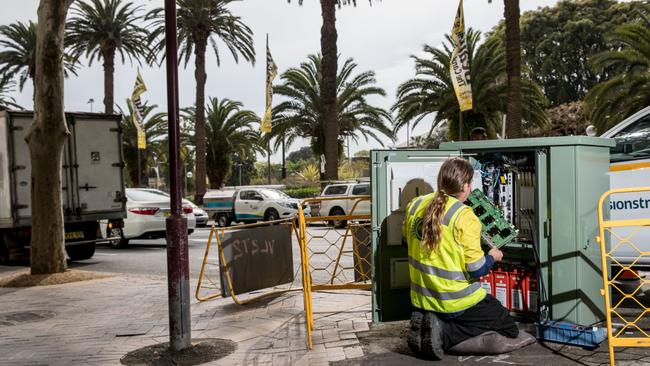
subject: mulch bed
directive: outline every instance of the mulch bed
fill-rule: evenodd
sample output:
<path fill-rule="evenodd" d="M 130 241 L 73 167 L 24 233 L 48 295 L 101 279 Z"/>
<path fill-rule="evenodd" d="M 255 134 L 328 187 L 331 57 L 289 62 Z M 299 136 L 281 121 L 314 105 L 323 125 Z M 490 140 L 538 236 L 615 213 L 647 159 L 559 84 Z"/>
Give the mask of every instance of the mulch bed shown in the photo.
<path fill-rule="evenodd" d="M 76 270 L 67 270 L 66 272 L 60 273 L 40 275 L 31 275 L 28 270 L 17 272 L 4 277 L 0 277 L 0 287 L 24 287 L 43 286 L 63 284 L 112 277 L 108 274 Z"/>

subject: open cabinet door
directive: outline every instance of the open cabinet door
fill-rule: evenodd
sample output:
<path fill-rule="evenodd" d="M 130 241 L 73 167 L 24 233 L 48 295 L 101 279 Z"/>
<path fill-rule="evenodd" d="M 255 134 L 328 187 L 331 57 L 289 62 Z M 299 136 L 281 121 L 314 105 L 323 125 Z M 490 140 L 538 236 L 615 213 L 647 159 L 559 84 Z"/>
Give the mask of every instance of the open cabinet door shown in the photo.
<path fill-rule="evenodd" d="M 410 284 L 407 247 L 402 243 L 401 227 L 405 216 L 405 207 L 415 197 L 435 191 L 438 172 L 443 162 L 451 156 L 461 156 L 460 151 L 450 150 L 393 150 L 389 151 L 371 151 L 372 217 L 373 236 L 372 240 L 373 258 L 373 287 L 372 300 L 373 322 L 380 322 L 409 319 L 411 312 L 411 307 L 409 290 Z"/>

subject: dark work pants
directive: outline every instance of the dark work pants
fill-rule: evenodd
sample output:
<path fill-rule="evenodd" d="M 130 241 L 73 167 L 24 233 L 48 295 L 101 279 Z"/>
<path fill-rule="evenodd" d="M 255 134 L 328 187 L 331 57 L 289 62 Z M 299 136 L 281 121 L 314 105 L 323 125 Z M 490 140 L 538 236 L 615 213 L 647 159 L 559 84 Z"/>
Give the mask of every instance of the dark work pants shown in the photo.
<path fill-rule="evenodd" d="M 443 350 L 446 350 L 468 339 L 479 335 L 489 331 L 495 331 L 504 336 L 511 338 L 516 338 L 519 332 L 518 328 L 514 320 L 498 300 L 488 294 L 484 299 L 472 307 L 465 310 L 462 315 L 449 319 L 442 319 L 442 336 Z"/>

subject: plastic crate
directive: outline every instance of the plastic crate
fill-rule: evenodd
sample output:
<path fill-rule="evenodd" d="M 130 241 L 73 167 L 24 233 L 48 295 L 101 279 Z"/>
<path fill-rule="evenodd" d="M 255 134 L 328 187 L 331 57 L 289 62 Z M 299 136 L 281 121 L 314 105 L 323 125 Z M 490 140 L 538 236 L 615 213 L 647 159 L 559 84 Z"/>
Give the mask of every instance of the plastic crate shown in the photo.
<path fill-rule="evenodd" d="M 590 327 L 586 327 L 566 322 L 550 321 L 544 322 L 536 322 L 536 334 L 537 338 L 547 341 L 584 347 L 594 349 L 607 338 L 606 328 Z"/>

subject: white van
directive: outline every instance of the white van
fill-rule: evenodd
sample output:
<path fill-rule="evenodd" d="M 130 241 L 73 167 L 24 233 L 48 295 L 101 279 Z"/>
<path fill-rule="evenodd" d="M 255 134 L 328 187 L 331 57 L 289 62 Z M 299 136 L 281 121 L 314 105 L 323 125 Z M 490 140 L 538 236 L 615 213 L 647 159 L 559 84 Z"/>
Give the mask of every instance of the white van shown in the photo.
<path fill-rule="evenodd" d="M 611 189 L 650 186 L 650 106 L 634 114 L 603 134 L 601 137 L 614 138 L 617 143 L 611 152 L 610 179 Z M 640 193 L 634 193 L 613 195 L 610 199 L 610 214 L 612 219 L 622 220 L 629 219 L 650 218 L 650 191 Z M 613 252 L 615 258 L 623 264 L 632 264 L 639 255 L 639 252 L 627 244 L 623 244 Z M 650 227 L 644 227 L 629 240 L 642 251 L 650 252 Z M 650 257 L 643 257 L 634 265 L 650 267 Z M 619 230 L 615 234 L 622 235 L 628 235 L 632 233 Z M 615 246 L 618 240 L 612 238 L 612 242 Z"/>

